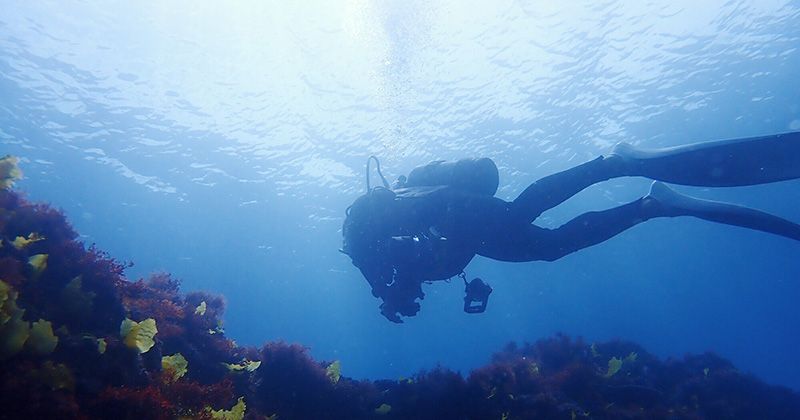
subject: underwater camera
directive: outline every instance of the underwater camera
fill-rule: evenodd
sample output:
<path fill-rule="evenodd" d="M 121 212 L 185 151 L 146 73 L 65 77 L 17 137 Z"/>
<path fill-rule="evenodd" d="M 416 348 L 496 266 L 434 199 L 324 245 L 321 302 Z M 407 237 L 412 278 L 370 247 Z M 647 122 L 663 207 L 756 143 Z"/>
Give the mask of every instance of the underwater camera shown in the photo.
<path fill-rule="evenodd" d="M 486 309 L 488 303 L 488 299 L 493 290 L 489 285 L 477 277 L 468 282 L 464 275 L 461 276 L 465 283 L 464 312 L 469 313 L 483 313 Z"/>

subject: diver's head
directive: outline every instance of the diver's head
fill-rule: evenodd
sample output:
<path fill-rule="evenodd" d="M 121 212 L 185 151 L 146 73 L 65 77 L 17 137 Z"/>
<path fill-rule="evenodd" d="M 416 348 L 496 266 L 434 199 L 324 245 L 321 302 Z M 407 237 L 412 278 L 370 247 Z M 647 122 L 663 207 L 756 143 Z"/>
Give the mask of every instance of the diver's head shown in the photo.
<path fill-rule="evenodd" d="M 393 191 L 380 187 L 376 187 L 366 194 L 356 199 L 352 205 L 347 208 L 342 230 L 343 236 L 343 243 L 342 252 L 350 256 L 356 266 L 365 259 L 372 257 L 375 253 L 381 251 L 378 243 L 390 237 L 391 208 L 395 197 Z"/>
<path fill-rule="evenodd" d="M 393 281 L 393 268 L 387 249 L 390 238 L 391 210 L 395 195 L 392 191 L 381 187 L 376 187 L 366 194 L 358 198 L 347 210 L 342 230 L 343 234 L 343 245 L 341 251 L 350 257 L 353 264 L 358 267 L 373 289 L 373 294 L 379 296 L 384 288 Z"/>

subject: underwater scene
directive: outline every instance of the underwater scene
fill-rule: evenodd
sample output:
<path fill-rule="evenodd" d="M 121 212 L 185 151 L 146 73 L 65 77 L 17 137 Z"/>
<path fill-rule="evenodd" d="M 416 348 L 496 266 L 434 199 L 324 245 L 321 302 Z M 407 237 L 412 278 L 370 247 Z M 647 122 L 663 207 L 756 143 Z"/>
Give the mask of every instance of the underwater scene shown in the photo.
<path fill-rule="evenodd" d="M 0 419 L 785 419 L 800 418 L 800 38 L 800 2 L 783 0 L 631 1 L 431 1 L 347 0 L 296 2 L 10 1 L 0 9 Z"/>

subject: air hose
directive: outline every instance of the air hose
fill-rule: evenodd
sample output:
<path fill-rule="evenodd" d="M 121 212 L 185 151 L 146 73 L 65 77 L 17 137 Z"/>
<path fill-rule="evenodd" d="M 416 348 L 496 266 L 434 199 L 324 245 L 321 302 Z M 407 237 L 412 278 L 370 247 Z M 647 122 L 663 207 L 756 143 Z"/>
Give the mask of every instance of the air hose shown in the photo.
<path fill-rule="evenodd" d="M 391 189 L 388 182 L 382 173 L 379 161 L 377 157 L 373 155 L 368 158 L 366 165 L 366 181 L 367 193 L 371 192 L 370 177 L 370 163 L 373 159 L 376 164 L 376 169 L 382 181 L 383 185 L 386 189 Z"/>

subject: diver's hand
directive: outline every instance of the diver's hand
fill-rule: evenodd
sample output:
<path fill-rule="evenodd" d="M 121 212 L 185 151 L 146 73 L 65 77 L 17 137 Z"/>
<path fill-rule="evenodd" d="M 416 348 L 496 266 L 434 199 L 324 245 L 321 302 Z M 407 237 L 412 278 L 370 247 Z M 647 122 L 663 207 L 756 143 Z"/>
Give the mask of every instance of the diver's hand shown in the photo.
<path fill-rule="evenodd" d="M 420 304 L 414 300 L 401 303 L 394 300 L 384 299 L 384 301 L 380 306 L 381 314 L 385 316 L 390 321 L 396 323 L 403 323 L 403 322 L 400 316 L 405 316 L 407 317 L 414 316 L 420 311 Z"/>
<path fill-rule="evenodd" d="M 421 288 L 421 281 L 417 281 L 411 277 L 401 275 L 390 285 L 372 289 L 375 295 L 376 293 L 383 301 L 380 307 L 381 313 L 390 321 L 396 323 L 402 323 L 401 316 L 409 317 L 417 314 L 420 309 L 420 304 L 415 300 L 425 298 Z"/>
<path fill-rule="evenodd" d="M 390 321 L 394 323 L 399 323 L 397 324 L 404 323 L 398 314 L 396 309 L 392 308 L 393 307 L 385 302 L 380 306 L 381 314 Z"/>

